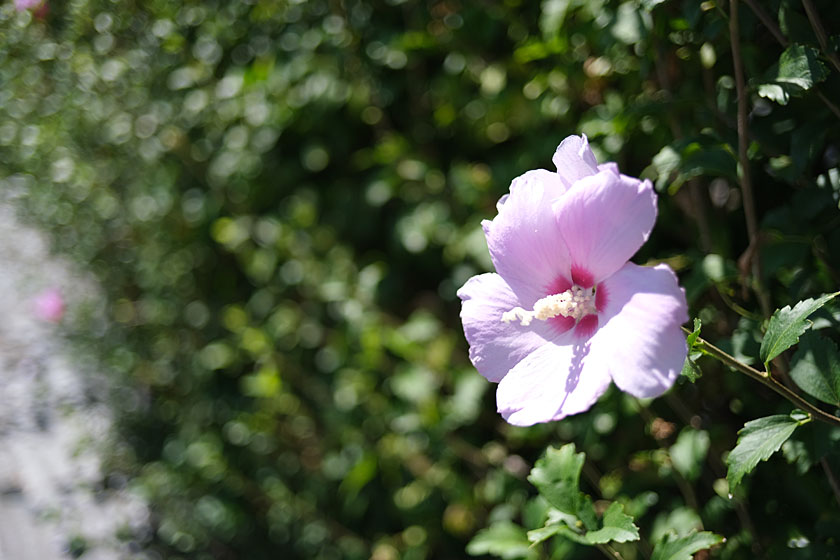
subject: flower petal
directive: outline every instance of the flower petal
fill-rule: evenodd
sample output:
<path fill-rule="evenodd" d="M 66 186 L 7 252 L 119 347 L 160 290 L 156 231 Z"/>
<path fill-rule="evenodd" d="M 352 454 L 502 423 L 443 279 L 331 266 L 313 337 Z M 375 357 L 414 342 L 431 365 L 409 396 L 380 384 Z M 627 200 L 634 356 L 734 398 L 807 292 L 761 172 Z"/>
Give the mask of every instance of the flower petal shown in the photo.
<path fill-rule="evenodd" d="M 462 302 L 461 317 L 466 337 L 470 345 L 469 355 L 473 364 L 482 375 L 491 381 L 498 382 L 518 363 L 526 356 L 559 336 L 546 322 L 536 321 L 526 327 L 517 322 L 503 323 L 501 317 L 503 313 L 521 305 L 510 288 L 498 274 L 489 273 L 472 277 L 457 293 Z"/>
<path fill-rule="evenodd" d="M 618 176 L 620 173 L 617 163 L 613 162 L 607 162 L 598 165 L 598 171 L 609 171 L 614 174 Z"/>
<path fill-rule="evenodd" d="M 515 179 L 511 185 L 510 194 L 499 207 L 499 213 L 493 221 L 483 221 L 483 225 L 491 258 L 498 274 L 502 276 L 519 298 L 523 307 L 529 307 L 537 300 L 547 295 L 546 287 L 555 282 L 560 275 L 569 276 L 568 252 L 562 240 L 551 208 L 553 200 L 561 196 L 565 190 L 557 175 L 545 170 L 533 170 Z"/>
<path fill-rule="evenodd" d="M 656 196 L 649 181 L 642 181 L 623 175 L 617 175 L 608 169 L 579 180 L 564 196 L 556 201 L 553 206 L 558 225 L 570 253 L 572 269 L 577 269 L 583 274 L 587 273 L 591 281 L 597 283 L 613 274 L 627 262 L 646 241 L 653 227 L 656 217 Z"/>
<path fill-rule="evenodd" d="M 688 320 L 685 294 L 678 284 L 676 276 L 667 265 L 661 264 L 655 267 L 642 267 L 628 262 L 614 275 L 603 282 L 598 289 L 607 291 L 600 319 L 602 324 L 591 340 L 592 352 L 603 356 L 607 362 L 612 379 L 620 389 L 637 397 L 655 397 L 665 392 L 679 375 L 687 353 L 686 343 L 680 325 Z"/>
<path fill-rule="evenodd" d="M 588 410 L 606 390 L 610 382 L 609 372 L 600 356 L 590 351 L 589 344 L 573 344 L 574 336 L 571 332 L 561 338 L 565 344 L 547 343 L 520 361 L 500 382 L 497 389 L 497 409 L 509 423 L 522 426 L 559 419 Z"/>
<path fill-rule="evenodd" d="M 564 139 L 558 147 L 552 159 L 557 168 L 557 172 L 566 188 L 570 187 L 578 180 L 584 177 L 595 174 L 599 169 L 594 155 L 589 147 L 588 140 L 585 135 L 577 136 L 572 135 Z"/>

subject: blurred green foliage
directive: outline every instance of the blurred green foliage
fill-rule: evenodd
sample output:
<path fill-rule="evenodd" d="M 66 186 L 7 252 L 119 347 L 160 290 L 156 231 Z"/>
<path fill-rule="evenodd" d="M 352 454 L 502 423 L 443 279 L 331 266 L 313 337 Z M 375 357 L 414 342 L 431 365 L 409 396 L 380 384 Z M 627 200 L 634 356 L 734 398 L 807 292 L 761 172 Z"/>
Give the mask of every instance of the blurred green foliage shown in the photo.
<path fill-rule="evenodd" d="M 728 497 L 723 457 L 746 420 L 790 409 L 773 394 L 701 357 L 702 377 L 693 385 L 683 378 L 665 398 L 642 404 L 612 390 L 590 412 L 553 424 L 524 429 L 508 426 L 496 415 L 492 388 L 469 365 L 454 292 L 469 276 L 491 268 L 480 226 L 515 175 L 549 165 L 556 144 L 568 134 L 587 133 L 600 160 L 617 161 L 624 173 L 652 178 L 660 190 L 658 226 L 636 260 L 664 259 L 678 272 L 706 336 L 745 361 L 756 360 L 764 319 L 744 279 L 747 238 L 738 183 L 736 101 L 727 6 L 716 0 L 387 1 L 337 0 L 162 1 L 69 0 L 36 14 L 0 5 L 0 166 L 3 194 L 54 234 L 55 250 L 93 270 L 105 293 L 69 333 L 91 349 L 117 381 L 113 393 L 118 423 L 108 466 L 150 501 L 155 532 L 124 537 L 137 549 L 161 558 L 372 558 L 376 560 L 463 557 L 467 543 L 484 526 L 540 528 L 545 509 L 524 477 L 547 445 L 571 441 L 586 453 L 582 484 L 600 512 L 613 500 L 634 517 L 644 539 L 639 547 L 621 545 L 626 559 L 645 558 L 655 535 L 706 528 L 728 538 L 713 554 L 722 558 L 827 558 L 837 554 L 840 519 L 829 479 L 840 475 L 835 433 L 815 424 L 802 427 L 783 449 L 790 466 L 777 456 L 743 481 L 735 498 Z M 838 42 L 840 3 L 815 1 L 828 37 L 824 46 L 798 0 L 771 0 L 760 3 L 785 44 L 745 5 L 741 5 L 741 40 L 749 92 L 749 154 L 761 227 L 760 260 L 767 292 L 776 307 L 834 290 L 840 282 L 840 135 Z M 520 554 L 583 558 L 595 552 L 555 538 L 549 549 L 527 548 Z M 837 317 L 822 309 L 814 327 L 836 336 Z"/>

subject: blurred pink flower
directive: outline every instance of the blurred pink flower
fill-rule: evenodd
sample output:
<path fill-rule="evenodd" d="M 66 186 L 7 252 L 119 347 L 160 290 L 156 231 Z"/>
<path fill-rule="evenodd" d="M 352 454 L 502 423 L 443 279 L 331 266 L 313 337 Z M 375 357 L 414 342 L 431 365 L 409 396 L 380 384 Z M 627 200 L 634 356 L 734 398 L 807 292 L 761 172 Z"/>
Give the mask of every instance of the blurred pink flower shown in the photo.
<path fill-rule="evenodd" d="M 462 301 L 461 315 L 473 365 L 489 380 L 497 383 L 498 412 L 511 424 L 526 425 L 560 419 L 589 409 L 613 381 L 620 389 L 638 397 L 655 397 L 669 389 L 680 372 L 688 349 L 679 326 L 688 319 L 685 296 L 669 266 L 643 267 L 627 262 L 646 241 L 656 220 L 656 196 L 649 182 L 622 175 L 614 163 L 598 165 L 585 137 L 570 136 L 561 143 L 552 159 L 558 171 L 532 170 L 512 181 L 509 193 L 500 199 L 496 218 L 482 223 L 496 272 L 474 276 L 457 292 Z"/>
<path fill-rule="evenodd" d="M 49 322 L 58 323 L 62 318 L 65 311 L 65 303 L 61 294 L 57 288 L 50 288 L 40 293 L 35 299 L 35 313 L 38 318 Z"/>
<path fill-rule="evenodd" d="M 14 0 L 14 4 L 16 9 L 20 11 L 29 10 L 39 7 L 45 0 Z"/>

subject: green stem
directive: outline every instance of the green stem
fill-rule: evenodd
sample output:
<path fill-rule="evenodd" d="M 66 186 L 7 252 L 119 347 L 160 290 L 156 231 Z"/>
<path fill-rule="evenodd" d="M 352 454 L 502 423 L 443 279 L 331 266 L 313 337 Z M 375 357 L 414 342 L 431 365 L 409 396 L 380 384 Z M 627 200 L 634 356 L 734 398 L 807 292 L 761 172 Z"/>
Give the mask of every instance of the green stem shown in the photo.
<path fill-rule="evenodd" d="M 597 544 L 596 546 L 604 555 L 613 560 L 624 560 L 620 553 L 614 549 L 606 543 L 602 544 Z"/>
<path fill-rule="evenodd" d="M 768 372 L 761 372 L 742 362 L 702 338 L 698 337 L 694 345 L 704 353 L 716 359 L 722 363 L 758 381 L 809 414 L 812 418 L 831 425 L 840 426 L 840 418 L 821 410 L 772 377 Z M 691 334 L 690 330 L 682 327 L 686 333 Z"/>

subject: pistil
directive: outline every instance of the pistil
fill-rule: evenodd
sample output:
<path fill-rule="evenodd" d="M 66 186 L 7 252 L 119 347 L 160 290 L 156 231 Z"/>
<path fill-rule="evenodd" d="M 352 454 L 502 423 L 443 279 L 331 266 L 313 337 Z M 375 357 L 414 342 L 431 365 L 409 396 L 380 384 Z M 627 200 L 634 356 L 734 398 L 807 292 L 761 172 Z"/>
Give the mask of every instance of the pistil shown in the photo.
<path fill-rule="evenodd" d="M 507 323 L 518 320 L 522 326 L 529 326 L 533 319 L 544 320 L 560 316 L 570 317 L 578 321 L 584 316 L 596 313 L 594 288 L 585 288 L 575 285 L 565 292 L 549 295 L 535 302 L 532 310 L 526 310 L 520 307 L 516 307 L 503 313 L 501 321 Z"/>

